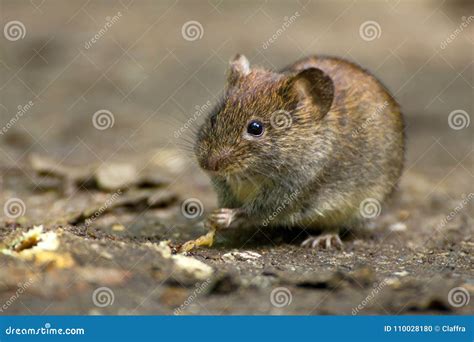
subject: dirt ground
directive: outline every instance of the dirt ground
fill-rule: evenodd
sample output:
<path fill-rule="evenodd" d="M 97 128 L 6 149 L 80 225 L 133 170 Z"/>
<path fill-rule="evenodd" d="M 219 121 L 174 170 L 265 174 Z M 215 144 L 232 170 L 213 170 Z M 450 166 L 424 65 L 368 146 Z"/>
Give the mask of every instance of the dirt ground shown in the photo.
<path fill-rule="evenodd" d="M 473 111 L 474 68 L 473 59 L 474 7 L 470 1 L 277 1 L 118 1 L 38 1 L 1 0 L 0 7 L 2 28 L 12 21 L 19 21 L 20 38 L 4 30 L 0 43 L 0 156 L 1 176 L 0 263 L 0 314 L 270 314 L 274 315 L 361 314 L 472 314 L 474 309 L 474 124 L 470 122 Z M 306 55 L 317 54 L 344 56 L 370 70 L 391 90 L 401 105 L 407 122 L 407 150 L 405 170 L 397 191 L 364 230 L 345 233 L 343 250 L 313 250 L 300 247 L 308 232 L 293 230 L 241 230 L 219 237 L 214 247 L 197 249 L 185 255 L 176 253 L 180 244 L 205 233 L 201 220 L 217 205 L 206 175 L 200 171 L 186 147 L 194 129 L 221 94 L 228 60 L 237 53 L 244 53 L 252 63 L 278 69 Z M 360 27 L 371 21 L 376 37 L 368 37 Z M 196 213 L 183 209 L 188 202 L 197 204 Z M 197 31 L 197 35 L 182 28 L 191 21 Z M 111 121 L 98 122 L 93 114 L 104 114 Z"/>

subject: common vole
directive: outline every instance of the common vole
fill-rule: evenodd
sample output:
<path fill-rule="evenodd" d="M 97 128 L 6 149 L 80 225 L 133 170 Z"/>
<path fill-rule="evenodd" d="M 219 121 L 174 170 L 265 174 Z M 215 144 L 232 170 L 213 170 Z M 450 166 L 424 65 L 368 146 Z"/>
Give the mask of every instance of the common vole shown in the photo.
<path fill-rule="evenodd" d="M 218 196 L 219 208 L 209 215 L 208 223 L 217 230 L 237 226 L 235 222 L 240 221 L 250 225 L 295 227 L 324 232 L 322 236 L 309 238 L 302 245 L 327 247 L 342 246 L 338 233 L 341 228 L 349 228 L 372 214 L 388 194 L 392 192 L 401 174 L 404 158 L 404 121 L 398 105 L 381 83 L 369 73 L 353 63 L 333 57 L 310 57 L 297 62 L 279 72 L 250 67 L 247 58 L 240 54 L 231 61 L 227 87 L 223 99 L 214 109 L 199 130 L 195 144 L 195 152 L 200 166 L 209 174 Z"/>

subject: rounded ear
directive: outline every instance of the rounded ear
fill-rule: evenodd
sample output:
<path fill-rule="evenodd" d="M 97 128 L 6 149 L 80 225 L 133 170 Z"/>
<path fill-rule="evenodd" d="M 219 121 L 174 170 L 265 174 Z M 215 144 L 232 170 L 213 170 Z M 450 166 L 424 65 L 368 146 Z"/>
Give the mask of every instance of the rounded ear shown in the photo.
<path fill-rule="evenodd" d="M 318 108 L 318 117 L 321 118 L 330 110 L 334 96 L 334 85 L 332 79 L 320 69 L 314 68 L 309 68 L 301 71 L 291 78 L 290 83 L 297 96 L 300 101 L 309 101 Z"/>
<path fill-rule="evenodd" d="M 228 83 L 231 85 L 235 84 L 240 78 L 249 74 L 250 72 L 250 67 L 248 59 L 243 55 L 239 54 L 238 53 L 230 62 L 230 66 L 228 76 Z"/>

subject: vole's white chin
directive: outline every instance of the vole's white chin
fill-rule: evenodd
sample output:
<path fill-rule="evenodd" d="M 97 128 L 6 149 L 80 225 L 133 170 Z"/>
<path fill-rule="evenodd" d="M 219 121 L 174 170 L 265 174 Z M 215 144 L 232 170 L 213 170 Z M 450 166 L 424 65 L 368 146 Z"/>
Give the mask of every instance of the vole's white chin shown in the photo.
<path fill-rule="evenodd" d="M 209 175 L 207 176 L 213 177 L 226 178 L 236 173 L 230 172 L 229 172 L 226 170 L 220 170 L 216 171 L 208 170 L 203 170 Z"/>

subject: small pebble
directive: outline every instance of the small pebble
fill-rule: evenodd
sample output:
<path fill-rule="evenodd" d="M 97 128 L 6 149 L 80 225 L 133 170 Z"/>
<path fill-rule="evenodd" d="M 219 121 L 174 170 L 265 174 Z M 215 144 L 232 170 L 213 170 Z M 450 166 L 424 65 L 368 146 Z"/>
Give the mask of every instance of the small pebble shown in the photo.
<path fill-rule="evenodd" d="M 408 230 L 406 224 L 401 222 L 397 222 L 397 223 L 392 224 L 389 226 L 389 230 L 393 232 L 400 232 Z"/>
<path fill-rule="evenodd" d="M 237 260 L 240 261 L 251 261 L 256 260 L 262 257 L 261 255 L 255 252 L 251 251 L 238 252 L 234 251 L 235 252 L 230 252 L 223 255 L 222 254 L 222 259 L 226 262 L 233 262 Z"/>

